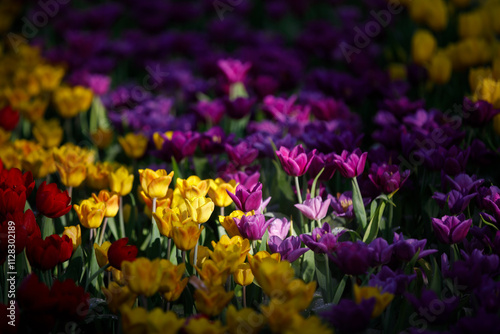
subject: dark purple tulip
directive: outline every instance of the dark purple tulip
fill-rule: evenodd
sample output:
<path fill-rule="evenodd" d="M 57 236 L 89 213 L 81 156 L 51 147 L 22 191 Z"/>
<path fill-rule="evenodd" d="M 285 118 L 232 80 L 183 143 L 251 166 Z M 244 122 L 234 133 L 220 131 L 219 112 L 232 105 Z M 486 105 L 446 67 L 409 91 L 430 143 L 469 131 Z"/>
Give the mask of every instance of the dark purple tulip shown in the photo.
<path fill-rule="evenodd" d="M 355 301 L 348 299 L 342 299 L 338 305 L 334 305 L 330 310 L 322 313 L 321 317 L 332 324 L 336 328 L 340 331 L 347 333 L 355 333 L 364 331 L 368 327 L 375 304 L 375 298 L 368 299 L 363 299 L 359 305 Z"/>
<path fill-rule="evenodd" d="M 400 295 L 404 293 L 407 287 L 412 280 L 416 278 L 416 274 L 411 275 L 407 275 L 400 269 L 393 272 L 388 266 L 383 266 L 380 271 L 380 272 L 375 275 L 372 275 L 369 281 L 369 286 L 376 286 L 381 287 L 383 292 L 388 292 L 394 294 Z"/>
<path fill-rule="evenodd" d="M 459 243 L 465 239 L 472 224 L 472 219 L 465 219 L 465 216 L 462 214 L 458 216 L 449 216 L 445 215 L 440 219 L 436 218 L 432 218 L 432 225 L 435 233 L 438 239 L 439 240 L 444 243 L 451 244 Z"/>
<path fill-rule="evenodd" d="M 329 258 L 336 264 L 343 273 L 350 275 L 361 275 L 365 273 L 371 265 L 373 261 L 372 259 L 373 253 L 371 248 L 361 241 L 355 242 L 347 241 L 339 243 L 337 248 L 333 254 L 328 254 Z"/>
<path fill-rule="evenodd" d="M 498 314 L 492 313 L 487 313 L 483 310 L 481 310 L 474 316 L 461 318 L 451 330 L 451 333 L 464 334 L 487 333 L 496 334 L 500 333 L 499 325 L 499 319 Z"/>
<path fill-rule="evenodd" d="M 283 240 L 277 236 L 273 236 L 269 238 L 268 243 L 271 253 L 280 253 L 282 260 L 293 262 L 299 258 L 303 254 L 309 250 L 309 248 L 301 248 L 301 239 L 297 236 L 291 236 Z"/>
<path fill-rule="evenodd" d="M 226 136 L 223 129 L 218 126 L 214 126 L 205 132 L 201 134 L 200 142 L 199 143 L 201 151 L 206 154 L 219 154 L 225 151 L 225 144 L 231 140 L 235 135 Z"/>
<path fill-rule="evenodd" d="M 271 76 L 265 75 L 259 75 L 254 81 L 254 82 L 253 86 L 255 91 L 260 98 L 264 98 L 265 96 L 274 94 L 277 90 L 279 87 L 279 83 L 276 79 Z"/>
<path fill-rule="evenodd" d="M 239 97 L 233 100 L 232 100 L 224 96 L 223 100 L 226 110 L 228 116 L 234 119 L 240 119 L 246 116 L 251 113 L 253 107 L 256 102 L 256 98 L 249 98 Z"/>
<path fill-rule="evenodd" d="M 490 211 L 492 212 L 496 222 L 500 222 L 500 194 L 496 193 L 492 194 L 494 195 L 486 196 L 483 200 L 484 206 Z"/>
<path fill-rule="evenodd" d="M 160 134 L 163 140 L 162 146 L 157 153 L 158 157 L 170 163 L 172 157 L 174 157 L 177 162 L 182 161 L 185 157 L 193 155 L 196 149 L 201 136 L 196 132 L 186 131 L 188 132 L 178 131 L 174 131 L 170 139 L 163 133 Z"/>
<path fill-rule="evenodd" d="M 340 156 L 335 154 L 334 157 L 334 161 L 337 167 L 337 170 L 341 173 L 343 177 L 348 178 L 353 178 L 358 176 L 362 174 L 364 169 L 367 155 L 367 153 L 361 153 L 361 149 L 357 149 L 351 153 L 347 152 L 349 151 L 344 150 Z"/>
<path fill-rule="evenodd" d="M 243 237 L 253 241 L 254 240 L 261 240 L 270 222 L 266 222 L 264 214 L 254 214 L 256 215 L 245 216 L 245 215 L 240 218 L 234 218 L 234 221 L 238 228 L 238 229 Z"/>
<path fill-rule="evenodd" d="M 490 313 L 497 313 L 500 309 L 500 283 L 491 278 L 483 275 L 481 284 L 474 290 L 473 294 L 478 302 L 480 308 Z"/>
<path fill-rule="evenodd" d="M 336 167 L 333 161 L 333 153 L 330 154 L 316 153 L 312 159 L 310 166 L 308 170 L 309 175 L 314 179 L 318 175 L 320 171 L 324 168 L 323 173 L 319 176 L 318 180 L 327 181 L 331 179 L 335 173 Z"/>
<path fill-rule="evenodd" d="M 252 148 L 246 141 L 243 141 L 238 144 L 233 146 L 229 144 L 225 144 L 225 149 L 230 161 L 236 165 L 234 166 L 247 166 L 251 164 L 257 157 L 259 153 L 257 149 Z"/>
<path fill-rule="evenodd" d="M 391 259 L 393 251 L 393 246 L 388 244 L 386 240 L 382 238 L 375 238 L 368 246 L 372 249 L 373 261 L 372 266 L 377 266 L 389 263 Z"/>
<path fill-rule="evenodd" d="M 489 102 L 481 100 L 474 102 L 468 98 L 464 96 L 463 105 L 463 116 L 464 122 L 475 127 L 479 127 L 484 125 L 490 123 L 494 116 L 500 113 L 500 109 L 495 109 Z"/>
<path fill-rule="evenodd" d="M 295 120 L 300 123 L 308 122 L 310 109 L 308 106 L 304 107 L 295 104 L 297 97 L 293 95 L 288 99 L 286 99 L 269 95 L 264 98 L 262 109 L 272 116 L 275 119 L 281 122 L 286 123 L 291 119 Z"/>
<path fill-rule="evenodd" d="M 258 210 L 261 204 L 262 200 L 262 183 L 258 183 L 251 188 L 252 189 L 248 189 L 241 184 L 237 186 L 235 195 L 227 190 L 228 194 L 233 200 L 237 209 L 244 212 L 248 212 L 254 210 Z"/>
<path fill-rule="evenodd" d="M 226 111 L 224 103 L 220 100 L 215 100 L 211 101 L 201 100 L 203 101 L 198 101 L 194 107 L 194 110 L 205 120 L 209 121 L 213 124 L 218 124 L 224 115 L 225 111 Z"/>
<path fill-rule="evenodd" d="M 458 306 L 460 301 L 458 297 L 454 296 L 441 300 L 433 290 L 428 290 L 424 288 L 419 298 L 409 293 L 404 293 L 405 297 L 409 300 L 420 317 L 433 324 L 445 324 Z M 436 312 L 437 309 L 441 312 Z"/>
<path fill-rule="evenodd" d="M 338 244 L 338 239 L 345 231 L 340 231 L 339 233 L 333 234 L 331 228 L 329 224 L 325 222 L 321 228 L 314 228 L 311 235 L 305 234 L 299 235 L 303 243 L 315 253 L 329 253 L 333 251 L 337 248 Z"/>
<path fill-rule="evenodd" d="M 437 192 L 431 197 L 435 200 L 442 209 L 446 205 L 448 205 L 449 209 L 452 214 L 459 214 L 463 212 L 468 206 L 471 200 L 477 195 L 476 193 L 467 195 L 463 195 L 463 194 L 456 190 L 451 190 L 449 193 L 445 194 Z"/>
<path fill-rule="evenodd" d="M 301 144 L 290 150 L 282 145 L 276 153 L 280 161 L 283 168 L 288 175 L 293 176 L 300 176 L 304 175 L 307 171 L 309 167 L 316 152 L 316 149 L 306 154 L 304 149 Z"/>
<path fill-rule="evenodd" d="M 337 194 L 337 198 L 329 194 L 328 197 L 331 201 L 330 204 L 334 210 L 333 214 L 338 217 L 344 217 L 349 220 L 353 219 L 355 215 L 354 215 L 352 199 L 352 191 L 347 191 L 342 194 Z"/>
<path fill-rule="evenodd" d="M 345 117 L 345 115 L 349 113 L 349 109 L 344 103 L 344 102 L 340 100 L 336 100 L 332 98 L 326 98 L 324 99 L 311 101 L 313 115 L 319 120 L 328 121 Z"/>
<path fill-rule="evenodd" d="M 403 96 L 398 99 L 388 99 L 384 100 L 382 105 L 382 109 L 390 112 L 399 118 L 407 115 L 414 112 L 419 109 L 423 109 L 425 106 L 425 100 L 410 101 L 407 97 Z"/>
<path fill-rule="evenodd" d="M 246 189 L 250 189 L 254 187 L 258 182 L 260 177 L 260 173 L 253 168 L 246 168 L 245 171 L 238 171 L 227 173 L 222 177 L 228 182 L 233 179 L 240 185 L 246 188 Z"/>
<path fill-rule="evenodd" d="M 390 165 L 384 164 L 380 166 L 376 164 L 372 164 L 368 177 L 377 188 L 380 191 L 385 194 L 390 194 L 398 190 L 402 186 L 409 176 L 410 172 L 409 170 L 405 170 L 404 172 L 400 173 L 398 166 L 394 165 Z"/>
<path fill-rule="evenodd" d="M 400 234 L 394 233 L 393 245 L 393 258 L 396 258 L 397 260 L 409 262 L 417 252 L 420 251 L 419 255 L 419 259 L 429 255 L 438 252 L 434 249 L 424 250 L 427 240 L 425 239 L 420 240 L 414 239 L 407 239 L 405 240 L 402 233 Z"/>
<path fill-rule="evenodd" d="M 290 229 L 291 223 L 285 218 L 273 218 L 269 220 L 269 228 L 268 226 L 269 238 L 270 238 L 275 236 L 280 238 L 282 240 L 286 239 L 289 233 L 290 233 Z"/>

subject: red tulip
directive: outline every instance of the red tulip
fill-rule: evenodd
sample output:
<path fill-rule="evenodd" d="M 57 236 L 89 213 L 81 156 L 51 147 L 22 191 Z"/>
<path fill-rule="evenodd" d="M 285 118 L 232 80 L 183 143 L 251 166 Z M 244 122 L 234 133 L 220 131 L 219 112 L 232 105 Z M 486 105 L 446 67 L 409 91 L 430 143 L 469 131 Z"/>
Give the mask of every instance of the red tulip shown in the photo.
<path fill-rule="evenodd" d="M 23 212 L 25 207 L 26 201 L 26 193 L 22 192 L 20 195 L 13 190 L 9 188 L 7 189 L 0 189 L 0 218 L 10 213 L 12 214 L 18 212 Z"/>
<path fill-rule="evenodd" d="M 27 246 L 27 256 L 30 263 L 33 267 L 43 270 L 53 269 L 57 264 L 67 261 L 72 255 L 73 248 L 71 239 L 65 235 L 61 238 L 59 235 L 55 234 L 49 236 L 44 240 L 40 238 L 33 238 Z"/>
<path fill-rule="evenodd" d="M 89 306 L 89 293 L 86 293 L 83 287 L 76 286 L 74 280 L 69 279 L 62 282 L 57 280 L 53 284 L 49 295 L 57 300 L 57 308 L 56 313 L 58 318 L 60 319 L 76 321 L 83 320 L 88 312 Z"/>
<path fill-rule="evenodd" d="M 8 253 L 8 245 L 11 244 L 15 245 L 15 253 L 20 254 L 24 249 L 30 239 L 41 236 L 40 230 L 36 222 L 34 214 L 31 210 L 27 210 L 26 212 L 18 211 L 12 214 L 7 214 L 3 222 L 0 221 L 0 257 L 3 259 Z M 9 237 L 9 235 L 13 236 L 16 238 Z M 11 243 L 14 239 L 15 243 Z M 0 259 L 0 263 L 4 262 Z"/>
<path fill-rule="evenodd" d="M 13 110 L 11 106 L 7 106 L 0 110 L 0 127 L 7 131 L 13 131 L 16 127 L 19 121 L 20 116 L 18 112 L 14 110 Z"/>
<path fill-rule="evenodd" d="M 71 210 L 72 206 L 70 203 L 71 201 L 71 196 L 70 198 L 67 189 L 64 192 L 59 189 L 55 183 L 47 184 L 45 180 L 39 187 L 36 194 L 36 204 L 38 211 L 47 217 L 52 218 L 57 218 L 65 215 Z"/>
<path fill-rule="evenodd" d="M 8 170 L 4 169 L 0 170 L 0 189 L 10 189 L 20 195 L 21 193 L 25 192 L 28 198 L 34 188 L 35 184 L 32 173 L 28 171 L 23 174 L 18 168 L 12 168 Z"/>
<path fill-rule="evenodd" d="M 108 252 L 108 258 L 110 265 L 120 270 L 121 270 L 121 265 L 123 261 L 135 261 L 138 251 L 137 247 L 133 245 L 127 245 L 129 238 L 123 238 L 116 241 L 109 247 Z"/>

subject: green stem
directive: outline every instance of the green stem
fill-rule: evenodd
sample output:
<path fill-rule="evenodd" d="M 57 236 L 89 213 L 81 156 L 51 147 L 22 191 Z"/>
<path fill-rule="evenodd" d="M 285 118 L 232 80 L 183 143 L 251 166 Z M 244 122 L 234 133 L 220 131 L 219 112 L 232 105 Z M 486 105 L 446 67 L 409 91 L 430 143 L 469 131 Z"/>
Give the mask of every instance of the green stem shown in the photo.
<path fill-rule="evenodd" d="M 297 176 L 293 177 L 295 178 L 295 183 L 299 204 L 301 204 L 303 203 L 302 198 L 301 190 L 299 182 L 299 178 Z"/>
<path fill-rule="evenodd" d="M 364 203 L 362 198 L 360 189 L 356 177 L 355 177 L 350 180 L 352 180 L 353 194 L 353 204 L 356 218 L 361 225 L 363 229 L 366 229 L 367 223 L 366 211 L 364 205 Z"/>
<path fill-rule="evenodd" d="M 99 275 L 108 269 L 111 265 L 109 263 L 102 267 L 90 277 L 87 281 L 85 285 L 85 289 L 87 292 L 87 289 L 90 283 L 92 283 L 98 276 Z"/>
<path fill-rule="evenodd" d="M 105 234 L 105 230 L 107 225 L 108 217 L 105 217 L 104 222 L 101 228 L 101 231 L 99 239 L 99 245 L 102 245 L 103 239 Z"/>
<path fill-rule="evenodd" d="M 246 286 L 244 286 L 242 287 L 243 295 L 243 307 L 245 308 L 247 307 L 246 302 Z"/>
<path fill-rule="evenodd" d="M 119 214 L 120 232 L 120 237 L 123 238 L 125 237 L 125 229 L 123 213 L 123 198 L 121 195 L 119 198 Z"/>

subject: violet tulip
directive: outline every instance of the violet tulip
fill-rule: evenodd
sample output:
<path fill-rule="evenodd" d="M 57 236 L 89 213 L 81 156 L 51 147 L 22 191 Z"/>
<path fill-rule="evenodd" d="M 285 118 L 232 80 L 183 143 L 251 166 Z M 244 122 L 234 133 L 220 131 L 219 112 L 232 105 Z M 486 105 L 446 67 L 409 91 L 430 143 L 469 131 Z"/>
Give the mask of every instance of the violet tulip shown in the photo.
<path fill-rule="evenodd" d="M 301 239 L 297 236 L 291 236 L 283 240 L 277 236 L 271 236 L 268 241 L 269 248 L 272 253 L 280 253 L 282 260 L 293 262 L 299 258 L 303 254 L 309 250 L 309 248 L 301 248 Z"/>
<path fill-rule="evenodd" d="M 227 191 L 228 194 L 233 200 L 237 209 L 246 212 L 259 209 L 262 201 L 262 184 L 259 182 L 250 189 L 247 188 L 241 184 L 237 186 L 235 194 Z"/>
<path fill-rule="evenodd" d="M 458 216 L 450 216 L 444 215 L 441 219 L 437 218 L 432 218 L 432 225 L 438 239 L 439 240 L 444 243 L 451 244 L 459 243 L 465 239 L 472 224 L 472 219 L 465 219 L 465 216 L 462 214 Z"/>
<path fill-rule="evenodd" d="M 306 217 L 312 220 L 320 220 L 324 218 L 327 214 L 328 209 L 330 204 L 330 199 L 323 201 L 320 195 L 316 197 L 311 199 L 306 200 L 301 204 L 295 204 L 295 207 L 299 209 Z"/>
<path fill-rule="evenodd" d="M 288 175 L 293 176 L 300 176 L 304 175 L 307 171 L 309 167 L 316 152 L 316 149 L 306 154 L 304 149 L 301 144 L 290 150 L 282 145 L 276 153 L 280 161 L 283 168 Z"/>
<path fill-rule="evenodd" d="M 247 216 L 245 215 L 240 218 L 233 218 L 236 225 L 242 236 L 250 240 L 261 240 L 269 224 L 269 222 L 265 220 L 265 216 L 262 214 L 251 215 Z"/>
<path fill-rule="evenodd" d="M 234 145 L 226 144 L 225 147 L 226 153 L 228 154 L 229 160 L 237 166 L 247 166 L 251 164 L 257 157 L 259 153 L 258 150 L 252 147 L 247 143 L 247 142 L 243 141 L 238 144 L 233 146 Z"/>
<path fill-rule="evenodd" d="M 336 234 L 332 233 L 331 228 L 329 224 L 325 222 L 321 228 L 314 228 L 311 234 L 312 235 L 306 234 L 299 235 L 302 241 L 311 250 L 316 253 L 329 253 L 335 250 L 339 246 L 338 240 L 341 235 L 346 231 L 343 230 Z"/>
<path fill-rule="evenodd" d="M 398 166 L 394 165 L 389 165 L 385 164 L 378 166 L 377 164 L 373 164 L 370 169 L 369 178 L 378 190 L 385 194 L 389 194 L 393 193 L 399 189 L 407 179 L 409 177 L 410 171 L 406 169 L 404 172 L 400 173 Z"/>
<path fill-rule="evenodd" d="M 338 247 L 333 254 L 328 254 L 329 258 L 337 265 L 342 272 L 348 275 L 361 275 L 365 273 L 372 264 L 373 250 L 364 243 L 358 240 L 357 242 L 353 242 L 347 241 L 339 243 Z"/>
<path fill-rule="evenodd" d="M 347 152 L 349 151 L 344 150 L 340 156 L 335 154 L 334 159 L 337 169 L 343 177 L 348 178 L 353 178 L 358 176 L 362 174 L 366 163 L 367 152 L 361 153 L 361 149 L 356 149 L 351 153 Z"/>

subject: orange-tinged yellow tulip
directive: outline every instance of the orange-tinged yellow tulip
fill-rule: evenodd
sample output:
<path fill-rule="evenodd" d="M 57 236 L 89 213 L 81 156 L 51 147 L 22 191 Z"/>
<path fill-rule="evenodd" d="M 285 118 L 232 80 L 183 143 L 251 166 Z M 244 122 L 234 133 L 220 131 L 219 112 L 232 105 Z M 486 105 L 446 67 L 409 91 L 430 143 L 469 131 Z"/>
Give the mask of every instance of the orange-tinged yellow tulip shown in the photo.
<path fill-rule="evenodd" d="M 79 113 L 87 110 L 90 106 L 93 98 L 93 94 L 91 90 L 82 86 L 69 87 L 67 86 L 60 86 L 54 90 L 53 99 L 56 109 L 61 117 L 66 118 L 70 118 L 74 117 Z"/>
<path fill-rule="evenodd" d="M 293 326 L 286 331 L 286 334 L 334 334 L 334 331 L 322 322 L 321 319 L 316 316 L 312 315 L 307 318 L 300 317 L 296 318 L 296 320 L 293 324 Z"/>
<path fill-rule="evenodd" d="M 123 286 L 127 285 L 127 282 L 125 278 L 124 273 L 120 270 L 110 266 L 113 279 L 113 281 L 117 282 L 118 284 Z"/>
<path fill-rule="evenodd" d="M 196 197 L 206 197 L 209 188 L 207 180 L 201 180 L 197 175 L 193 175 L 185 179 L 177 179 L 176 184 L 176 190 L 178 190 L 183 198 L 190 200 Z M 175 197 L 175 190 L 174 195 Z"/>
<path fill-rule="evenodd" d="M 174 291 L 181 280 L 183 275 L 185 271 L 185 264 L 175 265 L 168 260 L 162 259 L 160 260 L 161 280 L 159 289 L 160 293 Z"/>
<path fill-rule="evenodd" d="M 479 68 L 471 68 L 469 71 L 469 84 L 471 92 L 474 93 L 479 85 L 485 77 L 486 78 L 492 78 L 493 74 L 491 68 L 487 67 L 481 67 Z"/>
<path fill-rule="evenodd" d="M 42 90 L 48 91 L 52 91 L 58 87 L 65 73 L 63 66 L 53 66 L 46 64 L 40 64 L 35 67 L 33 72 L 34 76 L 40 84 Z"/>
<path fill-rule="evenodd" d="M 160 259 L 151 260 L 142 257 L 130 262 L 125 260 L 122 264 L 122 272 L 126 282 L 132 292 L 150 297 L 158 291 L 160 287 L 162 276 L 162 272 L 160 263 Z"/>
<path fill-rule="evenodd" d="M 203 197 L 197 197 L 190 200 L 186 199 L 185 202 L 189 216 L 193 221 L 199 224 L 204 223 L 209 219 L 211 215 L 214 210 L 214 205 L 213 201 L 209 198 Z"/>
<path fill-rule="evenodd" d="M 35 138 L 43 147 L 47 148 L 51 148 L 59 146 L 63 138 L 63 130 L 60 124 L 58 119 L 52 119 L 48 120 L 40 119 L 34 123 L 32 131 Z"/>
<path fill-rule="evenodd" d="M 121 286 L 113 281 L 109 283 L 108 288 L 103 286 L 101 289 L 106 298 L 109 309 L 114 313 L 117 313 L 120 308 L 124 306 L 132 307 L 137 299 L 137 294 L 131 292 L 128 286 Z"/>
<path fill-rule="evenodd" d="M 185 251 L 193 249 L 198 241 L 199 238 L 204 227 L 202 225 L 200 229 L 199 224 L 192 222 L 188 222 L 187 224 L 181 225 L 174 224 L 171 234 L 174 242 L 178 249 Z"/>
<path fill-rule="evenodd" d="M 32 123 L 36 122 L 38 120 L 43 117 L 47 109 L 49 102 L 47 98 L 43 97 L 37 97 L 28 101 L 20 103 L 16 105 L 11 102 L 12 106 L 19 110 L 22 116 L 27 119 Z"/>
<path fill-rule="evenodd" d="M 77 187 L 85 180 L 87 172 L 87 165 L 93 163 L 94 157 L 92 152 L 86 149 L 70 144 L 66 144 L 58 148 L 53 148 L 53 154 L 55 163 L 63 184 L 68 187 Z"/>
<path fill-rule="evenodd" d="M 12 132 L 7 131 L 0 127 L 0 146 L 1 146 L 5 143 L 7 143 L 10 139 Z"/>
<path fill-rule="evenodd" d="M 458 33 L 461 39 L 468 38 L 477 38 L 482 36 L 491 32 L 490 28 L 488 26 L 488 22 L 485 21 L 481 14 L 477 10 L 472 12 L 462 13 L 458 15 Z"/>
<path fill-rule="evenodd" d="M 201 245 L 198 247 L 197 260 L 196 267 L 201 268 L 203 264 L 206 260 L 210 258 L 210 254 L 211 252 L 208 247 L 206 247 Z M 194 260 L 194 252 L 192 249 L 189 254 L 190 263 L 193 264 Z"/>
<path fill-rule="evenodd" d="M 234 291 L 226 292 L 223 286 L 216 286 L 205 289 L 197 289 L 194 294 L 195 303 L 198 311 L 210 317 L 219 315 L 233 297 Z"/>
<path fill-rule="evenodd" d="M 186 277 L 177 283 L 176 287 L 172 290 L 163 294 L 164 298 L 168 301 L 172 302 L 178 299 L 185 288 L 187 284 L 189 279 Z"/>
<path fill-rule="evenodd" d="M 251 268 L 257 282 L 261 287 L 264 293 L 269 296 L 277 295 L 280 296 L 286 296 L 287 285 L 294 279 L 295 274 L 294 270 L 287 261 L 277 262 L 274 259 L 270 258 L 264 258 L 260 263 L 254 258 L 250 263 Z"/>
<path fill-rule="evenodd" d="M 233 203 L 233 201 L 227 193 L 227 191 L 234 193 L 236 193 L 236 187 L 237 185 L 235 180 L 231 180 L 227 184 L 222 178 L 218 178 L 214 180 L 209 180 L 209 186 L 208 195 L 212 200 L 218 207 L 226 207 Z"/>
<path fill-rule="evenodd" d="M 83 200 L 79 205 L 73 205 L 74 209 L 75 210 L 82 225 L 87 228 L 98 228 L 101 224 L 105 216 L 106 210 L 106 204 L 101 202 L 102 203 L 97 203 L 92 199 Z"/>
<path fill-rule="evenodd" d="M 254 280 L 254 276 L 251 269 L 249 264 L 248 263 L 239 264 L 236 270 L 233 274 L 234 279 L 235 283 L 244 286 L 250 285 L 253 281 Z"/>
<path fill-rule="evenodd" d="M 256 334 L 260 332 L 260 331 L 266 323 L 266 320 L 263 314 L 258 313 L 254 310 L 250 308 L 244 308 L 239 310 L 238 311 L 234 305 L 229 305 L 227 312 L 226 319 L 228 330 L 230 334 L 241 334 L 239 333 Z"/>
<path fill-rule="evenodd" d="M 112 191 L 117 193 L 121 196 L 125 196 L 131 192 L 133 184 L 134 175 L 129 173 L 129 171 L 123 166 L 117 170 L 109 174 L 109 179 L 110 187 Z"/>
<path fill-rule="evenodd" d="M 284 303 L 281 299 L 277 298 L 278 299 L 271 299 L 267 306 L 261 306 L 262 314 L 266 317 L 268 325 L 273 333 L 285 333 L 292 328 L 296 327 L 300 322 L 302 318 L 297 311 L 292 308 L 288 307 L 287 303 Z"/>
<path fill-rule="evenodd" d="M 206 260 L 203 264 L 201 269 L 195 267 L 201 279 L 202 279 L 206 286 L 210 287 L 222 285 L 226 282 L 228 277 L 230 273 L 230 267 L 223 268 L 219 268 L 216 263 L 212 260 Z"/>
<path fill-rule="evenodd" d="M 100 246 L 96 243 L 93 245 L 96 258 L 98 264 L 101 268 L 105 266 L 105 265 L 109 263 L 108 256 L 108 250 L 111 245 L 111 242 L 107 241 L 106 241 L 101 245 Z M 109 272 L 110 268 L 108 268 Z"/>
<path fill-rule="evenodd" d="M 102 128 L 98 128 L 98 129 L 90 134 L 92 141 L 96 147 L 100 149 L 104 149 L 110 146 L 110 145 L 113 140 L 114 136 L 114 132 L 110 129 Z"/>
<path fill-rule="evenodd" d="M 86 183 L 90 188 L 98 190 L 109 188 L 109 177 L 110 173 L 114 170 L 112 165 L 108 162 L 99 162 L 87 165 L 87 172 Z"/>
<path fill-rule="evenodd" d="M 139 169 L 140 181 L 141 186 L 144 192 L 151 198 L 162 198 L 167 196 L 168 188 L 172 180 L 174 174 L 173 170 L 169 175 L 166 170 L 162 169 L 155 171 L 148 169 Z"/>
<path fill-rule="evenodd" d="M 379 287 L 368 287 L 370 286 L 361 287 L 355 284 L 354 289 L 355 300 L 358 305 L 364 300 L 375 298 L 375 305 L 372 314 L 372 318 L 378 317 L 394 298 L 394 295 L 390 293 L 382 293 L 382 289 Z"/>
<path fill-rule="evenodd" d="M 417 30 L 412 38 L 412 58 L 415 64 L 423 65 L 430 61 L 437 48 L 437 42 L 433 34 L 426 30 Z"/>
<path fill-rule="evenodd" d="M 137 134 L 132 133 L 128 133 L 123 138 L 122 136 L 118 137 L 118 141 L 128 158 L 136 159 L 141 158 L 144 154 L 146 150 L 148 143 L 148 139 L 144 135 L 139 133 Z"/>
<path fill-rule="evenodd" d="M 275 262 L 280 262 L 281 260 L 281 256 L 279 253 L 275 253 L 271 254 L 269 252 L 265 251 L 260 251 L 253 255 L 249 254 L 247 255 L 249 264 L 252 266 L 254 261 L 257 264 L 262 262 L 264 260 L 269 258 Z"/>
<path fill-rule="evenodd" d="M 31 96 L 35 96 L 40 94 L 40 85 L 36 78 L 32 74 L 27 71 L 23 69 L 17 69 L 12 79 L 12 83 L 14 87 L 24 89 Z"/>
<path fill-rule="evenodd" d="M 123 332 L 127 334 L 131 333 L 135 334 L 142 333 L 149 334 L 172 333 L 176 333 L 181 329 L 185 322 L 185 319 L 179 319 L 173 311 L 164 312 L 161 308 L 156 308 L 149 312 L 145 309 L 141 307 L 137 307 L 132 309 L 128 306 L 124 306 L 120 308 L 122 319 Z"/>
<path fill-rule="evenodd" d="M 52 150 L 46 150 L 41 147 L 40 146 L 38 150 L 33 151 L 26 155 L 23 154 L 21 163 L 22 165 L 22 169 L 26 170 L 31 171 L 35 179 L 39 179 L 44 178 L 48 175 L 56 172 L 56 167 L 52 152 Z"/>
<path fill-rule="evenodd" d="M 80 225 L 78 225 L 74 226 L 64 227 L 63 235 L 67 236 L 71 239 L 73 247 L 73 251 L 77 249 L 81 244 L 81 229 Z"/>
<path fill-rule="evenodd" d="M 299 279 L 295 279 L 290 281 L 286 287 L 285 299 L 289 306 L 291 308 L 295 309 L 299 311 L 304 310 L 309 306 L 313 299 L 317 286 L 316 280 L 306 284 L 303 280 Z"/>
<path fill-rule="evenodd" d="M 1 160 L 3 164 L 5 169 L 17 168 L 20 169 L 22 168 L 21 163 L 21 161 L 19 157 L 19 154 L 12 144 L 7 143 L 2 146 L 0 150 L 0 160 Z"/>
<path fill-rule="evenodd" d="M 102 202 L 106 204 L 106 208 L 105 217 L 114 217 L 117 215 L 119 208 L 119 198 L 118 194 L 105 190 L 101 190 L 98 195 L 92 194 L 93 199 L 94 199 L 96 203 Z"/>
<path fill-rule="evenodd" d="M 188 323 L 183 329 L 187 334 L 197 334 L 201 333 L 208 334 L 222 334 L 226 333 L 226 327 L 222 325 L 219 320 L 215 321 L 211 321 L 203 317 L 198 318 L 192 318 Z"/>
<path fill-rule="evenodd" d="M 239 264 L 244 263 L 246 257 L 250 250 L 250 243 L 248 239 L 244 239 L 238 236 L 232 237 L 230 240 L 227 235 L 223 235 L 218 242 L 212 241 L 213 251 L 210 251 L 210 256 L 216 263 L 223 262 L 229 260 L 233 261 L 232 256 L 237 256 L 234 260 L 234 266 L 231 270 L 231 272 L 234 272 Z"/>

